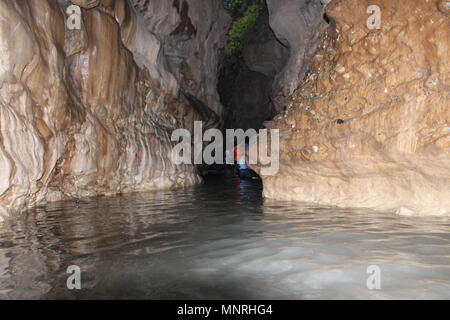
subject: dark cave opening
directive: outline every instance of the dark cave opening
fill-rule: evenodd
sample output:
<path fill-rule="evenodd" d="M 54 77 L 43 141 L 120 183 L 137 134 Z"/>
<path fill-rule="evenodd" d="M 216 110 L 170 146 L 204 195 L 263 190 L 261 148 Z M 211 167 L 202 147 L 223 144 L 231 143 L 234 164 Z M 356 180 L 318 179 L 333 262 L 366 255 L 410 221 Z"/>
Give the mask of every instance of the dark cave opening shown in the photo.
<path fill-rule="evenodd" d="M 289 49 L 280 42 L 276 37 L 270 26 L 269 10 L 265 1 L 249 1 L 249 3 L 260 3 L 261 11 L 254 24 L 250 26 L 242 36 L 241 47 L 231 58 L 226 56 L 221 68 L 219 76 L 218 90 L 221 101 L 224 107 L 224 128 L 229 129 L 259 129 L 264 127 L 264 122 L 272 120 L 277 113 L 276 109 L 272 100 L 272 90 L 276 75 L 283 69 L 289 58 Z M 234 17 L 234 21 L 239 21 L 240 14 Z"/>

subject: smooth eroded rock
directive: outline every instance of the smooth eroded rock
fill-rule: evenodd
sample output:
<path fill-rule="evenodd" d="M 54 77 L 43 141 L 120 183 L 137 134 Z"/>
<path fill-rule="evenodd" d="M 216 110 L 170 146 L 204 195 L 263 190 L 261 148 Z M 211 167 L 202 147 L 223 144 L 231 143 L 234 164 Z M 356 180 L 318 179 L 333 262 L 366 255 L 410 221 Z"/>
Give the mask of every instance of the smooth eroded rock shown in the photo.
<path fill-rule="evenodd" d="M 223 110 L 217 90 L 219 67 L 227 41 L 227 34 L 231 19 L 224 10 L 222 0 L 210 0 L 206 1 L 192 0 L 155 0 L 151 1 L 141 0 L 131 0 L 135 8 L 143 17 L 143 26 L 160 40 L 163 49 L 161 53 L 164 57 L 164 63 L 177 80 L 182 92 L 194 96 L 201 101 L 217 114 L 222 116 Z"/>
<path fill-rule="evenodd" d="M 195 120 L 211 121 L 207 110 L 197 110 L 184 97 L 182 88 L 186 86 L 179 77 L 171 74 L 163 54 L 164 43 L 170 40 L 157 32 L 151 32 L 143 17 L 126 1 L 70 1 L 83 7 L 81 29 L 67 30 L 66 23 L 68 17 L 65 9 L 71 4 L 67 1 L 39 0 L 33 1 L 0 1 L 0 216 L 44 202 L 97 195 L 187 186 L 201 182 L 194 166 L 176 165 L 171 161 L 172 144 L 170 137 L 173 130 L 181 128 L 191 129 Z M 207 5 L 203 10 L 212 14 L 206 22 L 201 10 L 190 16 L 194 28 L 201 34 L 208 27 L 207 36 L 193 39 L 190 45 L 201 50 L 219 47 L 226 30 L 215 36 L 224 26 L 216 21 L 215 8 Z M 204 104 L 203 108 L 221 109 L 213 99 L 217 74 L 210 73 L 210 82 L 202 81 L 203 90 L 193 89 L 192 96 L 200 96 L 213 105 Z M 208 62 L 211 69 L 218 58 Z M 170 14 L 179 10 L 173 6 Z M 186 33 L 182 27 L 179 33 Z"/>

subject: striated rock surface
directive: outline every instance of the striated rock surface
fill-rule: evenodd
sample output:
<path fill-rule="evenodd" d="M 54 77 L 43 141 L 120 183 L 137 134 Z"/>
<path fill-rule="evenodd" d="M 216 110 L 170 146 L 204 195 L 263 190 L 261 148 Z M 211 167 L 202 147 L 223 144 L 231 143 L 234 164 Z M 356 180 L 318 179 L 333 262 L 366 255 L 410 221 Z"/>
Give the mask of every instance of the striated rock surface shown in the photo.
<path fill-rule="evenodd" d="M 0 0 L 0 216 L 44 202 L 87 196 L 192 185 L 201 182 L 193 166 L 175 166 L 170 160 L 172 146 L 170 135 L 175 128 L 191 128 L 194 120 L 209 120 L 201 117 L 206 113 L 192 107 L 182 96 L 180 90 L 184 85 L 178 75 L 173 76 L 166 67 L 161 41 L 150 29 L 127 1 L 71 1 L 83 7 L 81 30 L 68 30 L 65 23 L 69 17 L 65 12 L 70 3 L 62 0 L 11 1 Z M 205 16 L 200 12 L 191 22 L 193 27 L 200 32 L 207 26 L 213 30 L 220 22 L 215 16 L 204 22 Z M 214 74 L 209 74 L 211 84 L 204 78 L 195 85 L 204 85 L 202 90 L 192 92 L 193 95 L 208 98 L 215 89 Z M 208 45 L 220 47 L 219 38 L 225 36 L 226 30 Z M 217 104 L 211 103 L 214 110 L 221 109 Z M 198 42 L 200 49 L 207 44 Z M 217 61 L 211 58 L 210 67 Z M 197 37 L 194 42 L 205 39 Z M 187 30 L 181 27 L 181 34 Z M 208 5 L 204 10 L 212 10 Z"/>
<path fill-rule="evenodd" d="M 281 166 L 278 175 L 264 178 L 265 196 L 269 198 L 300 201 L 347 207 L 368 207 L 383 210 L 392 210 L 404 215 L 450 215 L 450 9 L 447 1 L 357 0 L 335 0 L 327 5 L 327 14 L 331 23 L 324 33 L 311 70 L 303 83 L 299 83 L 295 91 L 288 99 L 289 109 L 267 126 L 281 129 Z M 377 5 L 381 10 L 381 29 L 369 29 L 366 22 L 372 13 L 367 13 L 369 5 Z"/>

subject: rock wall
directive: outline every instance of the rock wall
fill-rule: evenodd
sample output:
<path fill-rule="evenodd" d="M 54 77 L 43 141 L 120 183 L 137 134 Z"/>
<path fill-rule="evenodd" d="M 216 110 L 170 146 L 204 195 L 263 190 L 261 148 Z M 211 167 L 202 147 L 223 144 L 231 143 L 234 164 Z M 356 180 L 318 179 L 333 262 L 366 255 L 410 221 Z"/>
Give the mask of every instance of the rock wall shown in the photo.
<path fill-rule="evenodd" d="M 220 61 L 223 56 L 227 40 L 226 36 L 231 20 L 223 8 L 222 0 L 209 0 L 205 1 L 195 0 L 131 0 L 138 11 L 143 17 L 143 22 L 147 30 L 154 34 L 161 40 L 162 50 L 168 69 L 176 78 L 181 88 L 182 92 L 194 97 L 206 105 L 218 115 L 222 116 L 223 110 L 217 90 L 218 76 Z"/>
<path fill-rule="evenodd" d="M 407 215 L 450 215 L 450 9 L 447 1 L 357 0 L 334 0 L 326 7 L 331 26 L 323 33 L 311 72 L 303 83 L 297 82 L 297 87 L 288 100 L 288 109 L 267 126 L 281 129 L 281 166 L 278 175 L 264 178 L 265 196 L 269 198 L 301 201 L 347 207 L 366 207 L 393 211 Z M 369 29 L 367 21 L 373 12 L 367 14 L 369 5 L 377 5 L 381 10 L 381 29 Z"/>
<path fill-rule="evenodd" d="M 305 76 L 310 67 L 310 64 L 316 50 L 321 29 L 326 25 L 324 18 L 324 0 L 267 0 L 267 4 L 270 17 L 270 26 L 280 42 L 289 49 L 289 58 L 282 70 L 278 70 L 273 86 L 272 99 L 276 109 L 279 112 L 283 111 L 287 105 L 287 100 Z"/>
<path fill-rule="evenodd" d="M 320 0 L 267 0 L 267 7 L 258 19 L 255 25 L 248 31 L 243 43 L 243 60 L 235 71 L 229 74 L 222 74 L 219 89 L 223 103 L 226 108 L 226 126 L 232 128 L 261 128 L 264 122 L 271 119 L 278 113 L 284 110 L 287 105 L 287 99 L 302 80 L 310 66 L 319 38 L 321 28 L 327 25 L 324 17 L 324 6 Z"/>
<path fill-rule="evenodd" d="M 205 113 L 192 107 L 180 93 L 185 85 L 178 74 L 172 75 L 163 51 L 165 37 L 148 31 L 152 29 L 126 0 L 71 1 L 83 7 L 81 30 L 70 30 L 66 28 L 68 2 L 48 0 L 18 1 L 0 0 L 0 216 L 44 202 L 103 194 L 184 186 L 200 183 L 200 179 L 192 166 L 175 166 L 170 160 L 171 149 L 170 134 L 175 128 L 191 128 L 194 120 L 208 120 L 203 117 Z M 226 33 L 214 28 L 222 21 L 204 13 L 212 14 L 217 8 L 206 5 L 191 22 L 194 29 L 201 33 L 206 29 L 217 33 L 212 44 L 205 44 L 202 37 L 193 38 L 190 43 L 198 41 L 199 48 L 210 45 L 219 48 Z M 205 98 L 215 111 L 221 108 L 210 96 L 214 96 L 214 73 L 204 70 L 209 75 L 202 74 L 194 79 L 192 95 Z M 186 22 L 184 14 L 171 13 L 171 23 Z M 211 67 L 219 57 L 209 52 Z M 151 1 L 162 5 L 167 1 Z"/>

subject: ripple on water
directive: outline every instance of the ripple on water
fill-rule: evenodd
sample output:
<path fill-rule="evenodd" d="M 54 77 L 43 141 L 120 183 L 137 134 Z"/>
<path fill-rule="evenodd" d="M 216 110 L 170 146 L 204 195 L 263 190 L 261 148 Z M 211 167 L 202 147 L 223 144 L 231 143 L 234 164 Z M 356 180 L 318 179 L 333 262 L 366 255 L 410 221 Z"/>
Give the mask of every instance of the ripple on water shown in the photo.
<path fill-rule="evenodd" d="M 50 204 L 9 220 L 0 230 L 0 298 L 198 298 L 237 299 L 254 298 L 297 299 L 332 298 L 450 298 L 450 224 L 448 218 L 412 218 L 371 211 L 315 207 L 297 203 L 265 201 L 261 198 L 261 185 L 257 183 L 243 183 L 233 178 L 213 178 L 203 186 L 184 190 L 96 198 L 75 202 L 71 201 Z M 65 289 L 68 265 L 79 265 L 83 273 L 82 280 L 83 290 L 74 293 Z M 366 286 L 368 265 L 378 265 L 381 269 L 382 291 L 369 291 Z"/>

